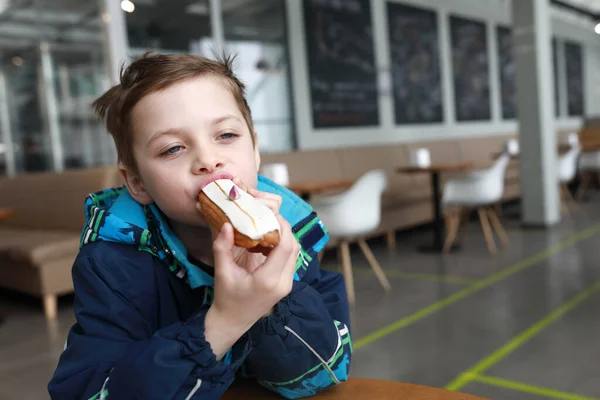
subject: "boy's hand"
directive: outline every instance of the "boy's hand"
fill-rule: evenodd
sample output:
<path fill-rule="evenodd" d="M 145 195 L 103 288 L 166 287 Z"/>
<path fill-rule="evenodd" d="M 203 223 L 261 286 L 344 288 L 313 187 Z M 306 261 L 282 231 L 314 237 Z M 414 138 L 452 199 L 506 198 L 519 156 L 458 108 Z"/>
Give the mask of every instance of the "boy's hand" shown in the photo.
<path fill-rule="evenodd" d="M 266 257 L 260 254 L 253 254 L 246 251 L 240 252 L 234 245 L 233 227 L 228 223 L 224 224 L 213 245 L 215 278 L 214 301 L 207 315 L 205 325 L 205 335 L 217 357 L 222 357 L 229 348 L 257 321 L 265 315 L 269 314 L 274 305 L 291 292 L 299 249 L 299 245 L 293 235 L 289 223 L 278 214 L 276 215 L 281 228 L 279 244 Z"/>
<path fill-rule="evenodd" d="M 256 198 L 270 209 L 276 214 L 278 214 L 282 203 L 282 199 L 281 196 L 274 194 L 260 191 L 251 187 L 247 187 L 239 178 L 235 177 L 233 179 L 234 183 L 243 190 L 247 192 L 252 196 Z"/>

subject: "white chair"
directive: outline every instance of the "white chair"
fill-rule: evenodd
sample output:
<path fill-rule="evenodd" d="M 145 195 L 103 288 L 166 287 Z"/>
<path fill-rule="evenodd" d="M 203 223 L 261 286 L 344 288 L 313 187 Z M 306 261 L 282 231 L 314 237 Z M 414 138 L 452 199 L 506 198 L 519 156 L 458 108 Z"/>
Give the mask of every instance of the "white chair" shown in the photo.
<path fill-rule="evenodd" d="M 566 153 L 559 157 L 557 169 L 557 173 L 560 187 L 561 197 L 561 208 L 565 213 L 569 213 L 569 204 L 575 204 L 575 200 L 571 194 L 568 185 L 575 177 L 577 172 L 577 168 L 578 158 L 581 150 L 579 144 L 572 144 L 570 150 Z"/>
<path fill-rule="evenodd" d="M 580 144 L 579 136 L 577 132 L 572 132 L 568 134 L 565 141 L 570 147 L 578 147 Z"/>
<path fill-rule="evenodd" d="M 355 301 L 355 295 L 349 247 L 350 241 L 356 240 L 379 281 L 386 291 L 391 290 L 391 286 L 382 269 L 365 241 L 364 236 L 378 227 L 381 220 L 381 196 L 387 186 L 387 177 L 384 170 L 372 170 L 362 175 L 350 188 L 342 193 L 326 197 L 314 197 L 310 202 L 314 210 L 323 222 L 330 235 L 339 242 L 338 250 L 342 259 L 344 277 L 348 295 L 348 300 L 352 305 Z"/>
<path fill-rule="evenodd" d="M 444 246 L 444 252 L 449 252 L 456 238 L 459 229 L 463 211 L 467 210 L 467 217 L 471 210 L 477 209 L 489 252 L 493 255 L 496 251 L 491 224 L 502 242 L 506 247 L 509 243 L 509 239 L 503 227 L 493 206 L 502 200 L 504 189 L 504 178 L 506 169 L 511 156 L 505 151 L 489 169 L 473 172 L 465 176 L 450 180 L 445 184 L 442 200 L 442 204 L 447 211 L 446 222 L 448 234 Z"/>

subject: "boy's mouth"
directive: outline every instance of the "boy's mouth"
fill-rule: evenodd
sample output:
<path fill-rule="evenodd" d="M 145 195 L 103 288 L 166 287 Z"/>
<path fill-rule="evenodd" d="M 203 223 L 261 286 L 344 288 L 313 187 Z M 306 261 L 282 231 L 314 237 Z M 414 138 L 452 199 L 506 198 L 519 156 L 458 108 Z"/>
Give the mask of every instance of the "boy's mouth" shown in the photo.
<path fill-rule="evenodd" d="M 199 189 L 199 193 L 200 192 L 202 191 L 204 187 L 213 182 L 220 179 L 233 179 L 233 175 L 230 174 L 226 172 L 219 172 L 221 173 L 217 173 L 209 175 L 202 183 Z"/>

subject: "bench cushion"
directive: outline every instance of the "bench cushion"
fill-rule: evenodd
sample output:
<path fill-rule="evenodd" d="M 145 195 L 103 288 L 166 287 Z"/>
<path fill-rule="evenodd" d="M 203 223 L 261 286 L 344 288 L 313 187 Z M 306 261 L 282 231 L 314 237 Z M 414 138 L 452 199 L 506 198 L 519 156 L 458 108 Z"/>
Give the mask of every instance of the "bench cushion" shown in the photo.
<path fill-rule="evenodd" d="M 52 261 L 60 258 L 71 257 L 74 259 L 78 251 L 79 241 L 79 234 L 67 231 L 51 231 L 22 229 L 0 228 L 0 258 L 7 258 L 13 261 L 23 262 L 38 266 L 46 262 Z"/>

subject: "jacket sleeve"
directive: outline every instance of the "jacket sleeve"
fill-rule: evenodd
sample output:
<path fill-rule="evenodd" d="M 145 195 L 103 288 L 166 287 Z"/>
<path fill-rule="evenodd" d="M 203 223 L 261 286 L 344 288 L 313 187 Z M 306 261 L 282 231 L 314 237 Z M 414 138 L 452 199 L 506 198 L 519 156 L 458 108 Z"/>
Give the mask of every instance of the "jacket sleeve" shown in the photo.
<path fill-rule="evenodd" d="M 340 274 L 320 269 L 316 258 L 310 262 L 302 280 L 294 282 L 292 292 L 277 305 L 276 313 L 263 319 L 253 326 L 250 331 L 253 343 L 253 350 L 246 360 L 242 369 L 245 375 L 256 378 L 260 384 L 278 393 L 284 397 L 292 399 L 313 395 L 335 384 L 347 380 L 352 352 L 352 345 L 349 330 L 349 313 L 344 281 Z"/>
<path fill-rule="evenodd" d="M 122 282 L 108 269 L 95 258 L 77 258 L 73 270 L 73 279 L 76 293 L 75 310 L 77 322 L 69 333 L 65 347 L 54 375 L 48 386 L 51 398 L 56 400 L 123 399 L 218 399 L 233 381 L 236 371 L 248 354 L 250 342 L 247 334 L 237 342 L 222 361 L 218 361 L 204 337 L 204 319 L 208 307 L 202 307 L 189 319 L 154 331 L 150 315 L 156 312 L 153 303 L 144 310 L 137 301 L 131 299 L 127 289 L 131 287 L 132 282 Z"/>

